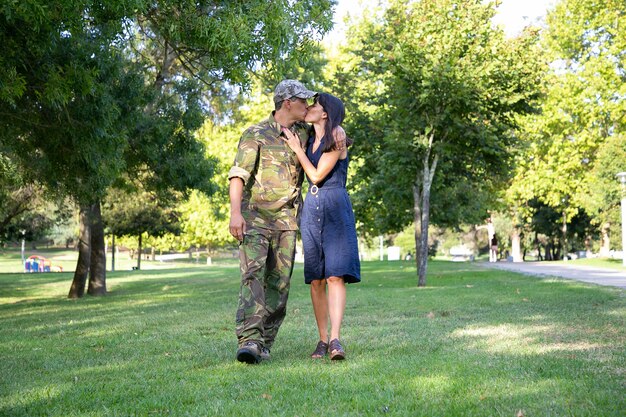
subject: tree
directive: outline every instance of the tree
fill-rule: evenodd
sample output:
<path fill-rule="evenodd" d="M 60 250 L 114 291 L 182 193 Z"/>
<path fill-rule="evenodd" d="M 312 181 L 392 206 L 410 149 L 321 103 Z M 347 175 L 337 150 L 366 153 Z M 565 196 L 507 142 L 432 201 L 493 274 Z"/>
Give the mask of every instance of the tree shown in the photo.
<path fill-rule="evenodd" d="M 533 33 L 508 41 L 501 30 L 492 27 L 493 5 L 475 0 L 461 4 L 450 0 L 433 1 L 392 1 L 382 17 L 360 23 L 350 49 L 353 66 L 346 68 L 342 77 L 358 81 L 369 80 L 366 87 L 354 87 L 358 96 L 350 100 L 369 104 L 357 110 L 354 118 L 349 118 L 349 133 L 355 137 L 355 155 L 360 161 L 355 209 L 366 218 L 385 218 L 381 225 L 388 230 L 398 230 L 414 221 L 419 286 L 425 285 L 431 204 L 436 205 L 433 221 L 441 223 L 484 219 L 485 207 L 479 203 L 493 197 L 493 190 L 507 178 L 515 136 L 516 114 L 532 111 L 531 101 L 537 97 L 540 65 L 535 52 L 536 37 Z"/>
<path fill-rule="evenodd" d="M 2 7 L 2 29 L 0 36 L 3 45 L 1 78 L 3 87 L 0 93 L 0 148 L 19 168 L 26 181 L 37 181 L 59 194 L 71 196 L 81 206 L 81 219 L 89 220 L 99 213 L 99 203 L 109 185 L 117 178 L 125 163 L 122 157 L 130 128 L 142 115 L 142 103 L 146 102 L 145 84 L 137 65 L 130 63 L 120 54 L 115 53 L 114 41 L 123 28 L 124 9 L 129 5 L 121 1 L 104 11 L 98 4 L 84 4 L 84 10 L 70 2 L 56 2 L 51 8 L 35 2 L 26 4 L 14 3 Z M 79 259 L 70 296 L 83 295 L 79 286 L 88 270 L 91 258 L 91 237 L 99 238 L 103 233 L 89 233 L 91 225 L 84 225 L 79 247 Z M 89 285 L 93 295 L 106 294 L 105 276 L 99 272 L 90 276 L 99 282 Z M 103 245 L 99 245 L 96 261 L 104 263 Z M 103 272 L 105 268 L 99 267 L 93 271 Z"/>
<path fill-rule="evenodd" d="M 562 0 L 547 16 L 548 27 L 542 37 L 545 53 L 552 62 L 548 75 L 545 94 L 540 113 L 529 117 L 523 123 L 522 139 L 527 148 L 517 161 L 516 173 L 509 192 L 509 200 L 523 209 L 526 201 L 539 200 L 564 216 L 566 225 L 579 214 L 594 216 L 591 220 L 602 234 L 604 251 L 608 252 L 608 239 L 610 228 L 618 215 L 619 199 L 619 186 L 613 175 L 626 169 L 622 146 L 626 129 L 626 57 L 623 52 L 626 48 L 626 39 L 623 28 L 626 24 L 626 5 L 623 1 L 607 0 L 592 2 L 581 0 Z M 532 210 L 520 217 L 532 217 Z"/>
<path fill-rule="evenodd" d="M 91 222 L 82 226 L 81 242 L 100 254 L 92 260 L 88 250 L 81 249 L 70 297 L 80 296 L 79 287 L 93 260 L 99 272 L 89 277 L 98 281 L 99 294 L 106 293 L 104 267 L 104 241 L 99 216 L 100 202 L 109 186 L 124 173 L 133 174 L 151 171 L 149 186 L 156 190 L 171 188 L 181 191 L 197 188 L 210 192 L 213 161 L 205 159 L 202 145 L 192 135 L 207 114 L 217 117 L 223 97 L 235 87 L 247 85 L 249 72 L 264 64 L 277 71 L 296 54 L 306 54 L 310 40 L 330 29 L 332 1 L 312 0 L 288 3 L 260 1 L 234 2 L 217 5 L 205 0 L 197 2 L 113 0 L 105 3 L 87 0 L 77 6 L 74 1 L 14 3 L 2 6 L 0 41 L 4 46 L 0 61 L 0 120 L 3 130 L 0 134 L 0 151 L 17 162 L 28 177 L 75 198 L 81 205 L 81 220 Z"/>
<path fill-rule="evenodd" d="M 66 209 L 63 199 L 46 192 L 42 186 L 36 183 L 27 183 L 15 166 L 7 157 L 0 156 L 0 244 L 10 241 L 35 241 L 44 238 L 55 224 L 64 223 L 70 217 L 70 210 Z"/>
<path fill-rule="evenodd" d="M 180 214 L 174 208 L 174 203 L 142 188 L 137 184 L 135 189 L 110 189 L 104 204 L 104 220 L 105 226 L 109 233 L 115 236 L 138 236 L 138 248 L 137 269 L 141 269 L 142 245 L 143 234 L 154 237 L 159 237 L 169 233 L 180 234 Z"/>
<path fill-rule="evenodd" d="M 601 245 L 600 252 L 607 257 L 610 249 L 609 237 L 608 233 L 612 225 L 620 224 L 620 203 L 622 190 L 621 185 L 616 179 L 616 173 L 626 172 L 626 133 L 609 136 L 599 150 L 593 167 L 586 176 L 586 182 L 589 193 L 580 197 L 582 206 L 589 212 L 592 217 L 591 223 L 597 226 L 601 234 Z M 617 246 L 621 243 L 618 238 Z"/>
<path fill-rule="evenodd" d="M 9 240 L 13 240 L 22 239 L 20 225 L 16 224 L 24 214 L 37 205 L 32 203 L 39 201 L 38 194 L 35 187 L 31 186 L 25 185 L 21 177 L 9 159 L 0 155 L 0 244 Z"/>

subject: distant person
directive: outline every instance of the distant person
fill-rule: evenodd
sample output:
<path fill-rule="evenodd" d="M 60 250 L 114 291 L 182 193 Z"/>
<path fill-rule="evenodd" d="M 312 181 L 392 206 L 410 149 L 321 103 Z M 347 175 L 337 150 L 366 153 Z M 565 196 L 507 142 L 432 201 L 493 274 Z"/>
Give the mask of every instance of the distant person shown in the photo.
<path fill-rule="evenodd" d="M 490 242 L 490 262 L 497 262 L 498 258 L 498 243 L 496 235 L 494 234 Z"/>
<path fill-rule="evenodd" d="M 410 251 L 406 254 L 405 259 L 406 261 L 410 261 L 412 258 L 412 254 Z"/>
<path fill-rule="evenodd" d="M 337 141 L 333 139 L 331 132 L 342 123 L 345 116 L 344 104 L 337 97 L 324 93 L 320 93 L 308 110 L 305 121 L 313 124 L 313 130 L 304 150 L 299 138 L 288 130 L 283 129 L 289 145 L 296 154 L 305 171 L 309 184 L 309 191 L 305 198 L 302 217 L 301 230 L 304 254 L 304 275 L 306 284 L 310 284 L 311 297 L 319 335 L 319 340 L 311 357 L 315 359 L 322 358 L 328 353 L 331 360 L 343 360 L 347 356 L 340 340 L 340 333 L 346 302 L 346 283 L 360 283 L 360 265 L 354 215 L 346 187 L 348 164 L 348 148 L 351 140 Z M 328 333 L 328 323 L 330 317 L 330 337 Z"/>

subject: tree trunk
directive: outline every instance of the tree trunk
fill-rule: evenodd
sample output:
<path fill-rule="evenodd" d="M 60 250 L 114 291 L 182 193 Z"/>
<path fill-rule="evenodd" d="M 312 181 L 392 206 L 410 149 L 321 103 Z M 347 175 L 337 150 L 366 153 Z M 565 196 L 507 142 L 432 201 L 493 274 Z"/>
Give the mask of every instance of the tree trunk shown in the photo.
<path fill-rule="evenodd" d="M 537 254 L 537 258 L 539 261 L 543 261 L 543 259 L 541 253 L 541 245 L 538 238 L 538 234 L 539 233 L 535 232 L 535 236 L 534 243 L 536 244 Z"/>
<path fill-rule="evenodd" d="M 601 246 L 599 252 L 599 256 L 602 258 L 608 258 L 610 255 L 610 234 L 609 236 L 610 224 L 606 223 L 602 225 L 601 234 Z"/>
<path fill-rule="evenodd" d="M 139 270 L 140 270 L 141 266 L 142 250 L 142 234 L 141 232 L 138 238 L 138 248 L 137 265 L 136 269 Z"/>
<path fill-rule="evenodd" d="M 561 254 L 561 246 L 560 242 L 556 239 L 553 238 L 552 249 L 552 259 L 553 261 L 561 259 L 560 252 Z"/>
<path fill-rule="evenodd" d="M 426 284 L 426 279 L 428 256 L 428 236 L 430 205 L 430 195 L 431 187 L 438 160 L 438 155 L 434 155 L 433 160 L 431 165 L 431 154 L 434 137 L 434 133 L 431 132 L 428 137 L 429 142 L 422 160 L 422 174 L 418 173 L 416 181 L 413 188 L 414 202 L 414 219 L 416 220 L 416 258 L 418 273 L 418 287 L 424 287 Z M 419 223 L 419 237 L 417 234 L 418 227 L 417 223 Z"/>
<path fill-rule="evenodd" d="M 563 260 L 567 260 L 568 258 L 568 254 L 569 250 L 567 236 L 567 217 L 565 211 L 563 214 L 562 234 L 562 238 L 563 244 L 562 242 L 563 254 Z"/>
<path fill-rule="evenodd" d="M 414 228 L 415 250 L 415 258 L 416 266 L 418 273 L 418 287 L 419 285 L 419 275 L 421 260 L 421 236 L 422 232 L 421 217 L 421 199 L 419 185 L 415 184 L 413 187 L 414 205 Z"/>
<path fill-rule="evenodd" d="M 478 230 L 479 230 L 475 224 L 470 225 L 470 234 L 472 242 L 472 248 L 470 249 L 476 253 L 478 253 L 480 248 L 478 234 Z"/>
<path fill-rule="evenodd" d="M 107 291 L 106 286 L 106 256 L 104 234 L 104 226 L 102 218 L 100 200 L 92 205 L 91 230 L 91 264 L 89 274 L 88 294 L 94 296 L 99 296 L 106 295 Z"/>
<path fill-rule="evenodd" d="M 78 249 L 79 255 L 72 284 L 67 298 L 81 298 L 84 294 L 86 281 L 90 266 L 90 256 L 91 230 L 90 223 L 91 205 L 81 205 L 79 213 L 79 226 Z"/>
<path fill-rule="evenodd" d="M 552 255 L 551 246 L 550 242 L 549 242 L 545 244 L 545 251 L 544 249 L 545 257 L 545 261 L 551 261 L 553 260 Z"/>
<path fill-rule="evenodd" d="M 112 272 L 115 271 L 115 253 L 116 249 L 115 240 L 115 235 L 112 235 L 112 241 L 111 260 L 112 258 L 111 270 Z"/>
<path fill-rule="evenodd" d="M 514 262 L 522 262 L 523 260 L 521 252 L 521 242 L 519 230 L 515 225 L 512 230 L 511 241 L 511 255 Z"/>

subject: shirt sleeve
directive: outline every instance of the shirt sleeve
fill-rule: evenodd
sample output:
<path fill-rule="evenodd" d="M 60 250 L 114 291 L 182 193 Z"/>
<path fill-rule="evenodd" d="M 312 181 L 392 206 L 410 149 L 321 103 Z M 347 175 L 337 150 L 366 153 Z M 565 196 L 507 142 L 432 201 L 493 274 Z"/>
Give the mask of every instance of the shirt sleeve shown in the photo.
<path fill-rule="evenodd" d="M 255 135 L 248 129 L 242 136 L 239 143 L 237 152 L 234 163 L 228 174 L 228 178 L 229 180 L 235 177 L 241 178 L 246 185 L 252 175 L 256 170 L 257 160 L 258 162 L 259 144 L 255 139 Z"/>

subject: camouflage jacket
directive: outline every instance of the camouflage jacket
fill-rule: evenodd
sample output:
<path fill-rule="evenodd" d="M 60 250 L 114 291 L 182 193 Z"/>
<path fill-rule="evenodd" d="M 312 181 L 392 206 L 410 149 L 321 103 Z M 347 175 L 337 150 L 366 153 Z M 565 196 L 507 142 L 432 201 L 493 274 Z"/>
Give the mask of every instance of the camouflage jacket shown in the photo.
<path fill-rule="evenodd" d="M 240 177 L 243 181 L 244 185 L 241 210 L 246 223 L 252 226 L 275 230 L 298 230 L 298 218 L 301 201 L 301 187 L 304 175 L 303 170 L 295 154 L 282 138 L 281 126 L 276 122 L 272 113 L 268 119 L 247 129 L 240 139 L 233 167 L 229 171 L 228 178 Z M 304 145 L 308 137 L 309 127 L 304 123 L 297 123 L 290 129 L 298 135 Z"/>

